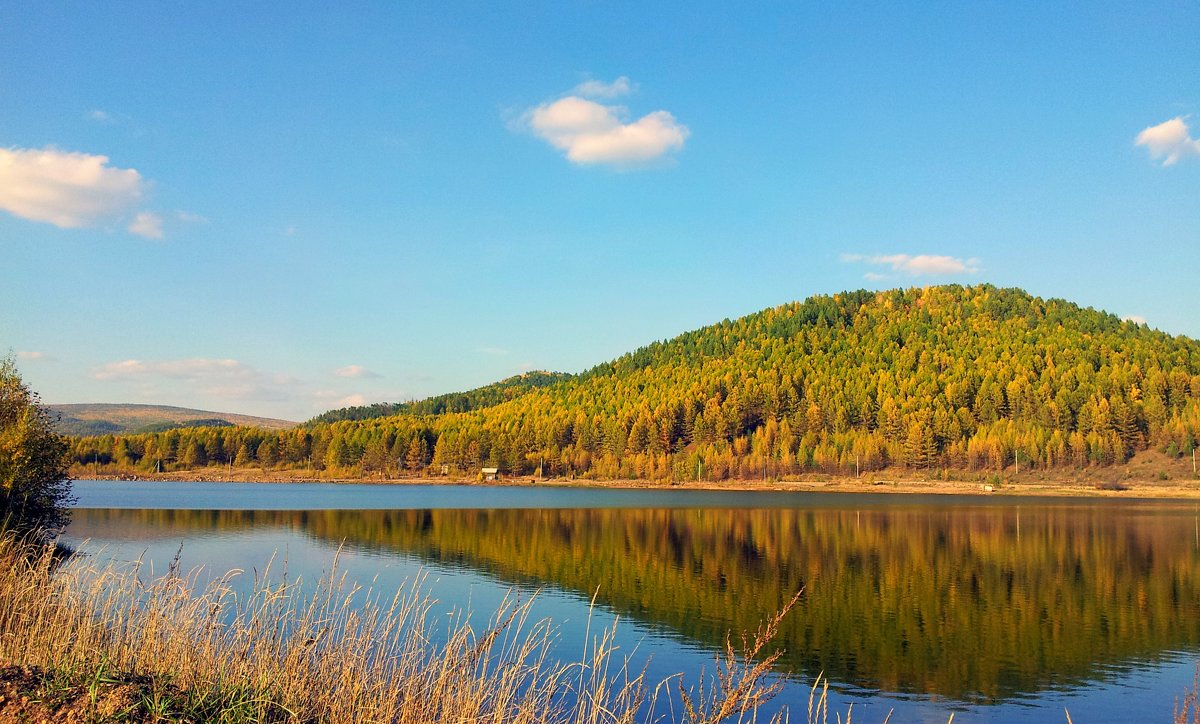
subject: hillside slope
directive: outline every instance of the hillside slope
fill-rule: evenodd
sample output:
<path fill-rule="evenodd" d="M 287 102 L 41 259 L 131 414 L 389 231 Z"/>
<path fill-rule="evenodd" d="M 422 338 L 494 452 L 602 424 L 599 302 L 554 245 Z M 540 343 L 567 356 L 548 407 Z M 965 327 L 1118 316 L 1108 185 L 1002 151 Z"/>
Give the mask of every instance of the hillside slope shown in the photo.
<path fill-rule="evenodd" d="M 700 329 L 646 347 L 547 387 L 534 387 L 501 404 L 466 412 L 421 414 L 314 425 L 302 432 L 262 435 L 244 431 L 209 450 L 248 464 L 302 466 L 364 472 L 443 465 L 466 471 L 494 465 L 510 472 L 663 479 L 787 476 L 807 472 L 850 473 L 895 467 L 1001 471 L 1010 466 L 1064 468 L 1112 465 L 1151 445 L 1174 457 L 1191 450 L 1200 434 L 1200 342 L 1163 333 L 1061 300 L 1036 298 L 1022 291 L 982 285 L 851 293 L 814 297 Z M 129 439 L 131 461 L 145 455 L 138 447 L 175 445 L 174 459 L 189 458 L 178 450 L 205 443 L 197 432 L 174 441 Z"/>

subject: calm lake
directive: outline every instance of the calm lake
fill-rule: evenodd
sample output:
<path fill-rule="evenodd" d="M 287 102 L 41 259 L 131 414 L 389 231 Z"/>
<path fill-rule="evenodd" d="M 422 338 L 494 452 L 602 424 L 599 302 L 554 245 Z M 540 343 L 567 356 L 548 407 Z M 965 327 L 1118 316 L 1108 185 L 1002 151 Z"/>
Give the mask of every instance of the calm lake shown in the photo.
<path fill-rule="evenodd" d="M 782 626 L 779 643 L 786 651 L 779 668 L 792 676 L 778 700 L 803 719 L 812 678 L 823 671 L 830 679 L 838 712 L 853 702 L 855 722 L 910 721 L 1019 721 L 1065 721 L 1064 706 L 1075 721 L 1170 721 L 1175 700 L 1191 685 L 1200 656 L 1200 504 L 1188 502 L 512 487 L 474 487 L 76 481 L 78 500 L 68 538 L 100 558 L 143 559 L 163 571 L 182 545 L 182 565 L 220 574 L 232 568 L 253 572 L 285 560 L 289 577 L 316 578 L 337 562 L 351 577 L 387 594 L 418 579 L 446 611 L 468 609 L 485 620 L 507 594 L 534 596 L 534 615 L 551 617 L 558 627 L 557 653 L 577 660 L 588 634 L 618 618 L 622 651 L 648 666 L 652 681 L 682 671 L 694 681 L 729 634 L 753 629 L 801 588 L 805 595 Z"/>

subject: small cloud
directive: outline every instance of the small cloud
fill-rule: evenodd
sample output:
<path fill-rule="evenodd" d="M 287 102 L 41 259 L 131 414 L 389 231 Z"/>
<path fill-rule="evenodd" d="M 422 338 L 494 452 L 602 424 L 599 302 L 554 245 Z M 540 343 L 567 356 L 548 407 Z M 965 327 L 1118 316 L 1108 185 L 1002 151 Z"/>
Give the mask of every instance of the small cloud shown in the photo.
<path fill-rule="evenodd" d="M 589 80 L 579 84 L 571 92 L 576 95 L 591 98 L 611 99 L 628 95 L 636 90 L 636 85 L 632 83 L 628 77 L 620 76 L 610 84 L 597 80 Z"/>
<path fill-rule="evenodd" d="M 99 124 L 112 126 L 121 125 L 132 125 L 133 119 L 129 116 L 124 114 L 111 112 L 99 108 L 90 110 L 83 115 L 85 119 Z"/>
<path fill-rule="evenodd" d="M 333 374 L 338 377 L 347 378 L 372 379 L 381 377 L 381 375 L 366 368 L 359 365 L 348 365 L 334 370 Z"/>
<path fill-rule="evenodd" d="M 863 275 L 864 279 L 871 281 L 878 281 L 888 279 L 888 275 L 878 273 L 874 272 L 868 272 Z"/>
<path fill-rule="evenodd" d="M 936 255 L 923 255 L 911 256 L 904 254 L 874 257 L 872 262 L 888 264 L 896 271 L 901 271 L 914 275 L 942 275 L 970 273 L 975 273 L 979 271 L 979 261 L 975 259 L 963 260 L 955 257 Z"/>
<path fill-rule="evenodd" d="M 1135 138 L 1135 145 L 1146 147 L 1152 159 L 1157 160 L 1162 159 L 1162 167 L 1170 166 L 1189 156 L 1200 156 L 1200 140 L 1191 137 L 1189 127 L 1182 117 L 1177 117 L 1159 124 L 1143 129 Z"/>
<path fill-rule="evenodd" d="M 43 352 L 38 351 L 16 351 L 17 358 L 23 360 L 47 360 L 51 358 Z"/>
<path fill-rule="evenodd" d="M 104 218 L 120 214 L 140 200 L 145 190 L 145 182 L 137 170 L 111 167 L 107 156 L 63 151 L 50 147 L 40 149 L 0 148 L 0 208 L 20 218 L 52 224 L 61 228 L 75 228 L 91 226 Z"/>
<path fill-rule="evenodd" d="M 495 347 L 481 347 L 478 351 L 491 356 L 505 356 L 510 354 L 510 351 L 506 349 Z"/>
<path fill-rule="evenodd" d="M 940 255 L 911 255 L 905 254 L 883 255 L 841 254 L 839 259 L 845 263 L 863 263 L 890 267 L 892 271 L 913 276 L 930 276 L 964 274 L 974 274 L 981 271 L 980 260 L 975 258 L 965 259 Z M 884 275 L 869 271 L 864 277 L 871 280 L 884 279 Z"/>
<path fill-rule="evenodd" d="M 297 231 L 297 227 L 294 225 L 287 225 L 283 230 L 283 236 L 291 237 L 295 235 Z"/>
<path fill-rule="evenodd" d="M 354 407 L 366 405 L 366 398 L 360 394 L 352 394 L 343 397 L 338 400 L 336 404 L 340 407 Z"/>
<path fill-rule="evenodd" d="M 137 213 L 127 230 L 134 234 L 148 238 L 159 239 L 163 239 L 163 218 L 157 214 L 145 211 Z"/>
<path fill-rule="evenodd" d="M 181 222 L 193 224 L 203 224 L 205 225 L 210 223 L 209 219 L 201 215 L 181 210 L 177 210 L 175 213 L 176 218 Z"/>
<path fill-rule="evenodd" d="M 1148 325 L 1148 320 L 1144 317 L 1140 315 L 1127 315 L 1120 318 L 1124 321 L 1128 321 L 1138 325 Z"/>
<path fill-rule="evenodd" d="M 564 153 L 568 160 L 579 165 L 606 164 L 626 168 L 643 165 L 682 149 L 691 131 L 665 110 L 654 111 L 635 120 L 628 120 L 628 110 L 622 106 L 607 105 L 576 95 L 568 95 L 557 100 L 541 104 L 524 113 L 519 124 Z M 628 79 L 619 79 L 612 84 L 596 83 L 594 90 L 628 86 Z"/>

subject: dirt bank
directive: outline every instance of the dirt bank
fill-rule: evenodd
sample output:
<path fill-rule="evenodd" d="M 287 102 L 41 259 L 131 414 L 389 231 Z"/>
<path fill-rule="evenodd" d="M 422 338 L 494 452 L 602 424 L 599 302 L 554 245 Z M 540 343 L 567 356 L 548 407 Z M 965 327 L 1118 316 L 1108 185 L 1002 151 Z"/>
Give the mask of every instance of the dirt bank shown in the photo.
<path fill-rule="evenodd" d="M 98 682 L 91 686 L 64 682 L 36 667 L 11 665 L 0 661 L 0 724 L 34 723 L 57 724 L 78 724 L 115 721 L 134 723 L 155 721 L 144 704 L 150 699 L 144 685 L 132 683 Z"/>
<path fill-rule="evenodd" d="M 388 478 L 379 475 L 363 476 L 339 476 L 308 470 L 288 470 L 230 469 L 213 467 L 195 470 L 136 476 L 139 480 L 222 482 L 356 483 L 390 485 L 532 485 L 613 488 L 660 488 L 719 490 L 767 490 L 812 492 L 987 495 L 998 496 L 1062 496 L 1124 498 L 1177 498 L 1200 499 L 1200 480 L 1188 478 L 1164 478 L 1127 467 L 1084 471 L 1069 476 L 1037 471 L 1006 475 L 933 472 L 923 475 L 906 470 L 882 471 L 859 477 L 811 474 L 776 480 L 677 481 L 673 483 L 642 480 L 604 480 L 508 476 L 495 482 L 483 483 L 473 478 L 452 476 Z M 106 479 L 131 479 L 135 476 L 95 476 L 84 473 L 76 477 Z"/>

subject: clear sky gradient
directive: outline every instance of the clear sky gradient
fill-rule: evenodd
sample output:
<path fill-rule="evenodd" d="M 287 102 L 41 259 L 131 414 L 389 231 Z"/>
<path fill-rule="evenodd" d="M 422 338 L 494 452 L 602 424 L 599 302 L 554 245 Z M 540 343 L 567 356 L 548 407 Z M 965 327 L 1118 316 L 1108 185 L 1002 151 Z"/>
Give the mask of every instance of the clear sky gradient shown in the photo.
<path fill-rule="evenodd" d="M 282 4 L 250 3 L 16 3 L 0 4 L 0 341 L 47 402 L 149 402 L 299 419 L 346 404 L 407 399 L 478 386 L 528 369 L 578 371 L 655 340 L 788 301 L 847 289 L 990 282 L 1135 317 L 1172 334 L 1200 335 L 1200 5 L 1192 2 L 819 4 L 479 3 Z"/>

